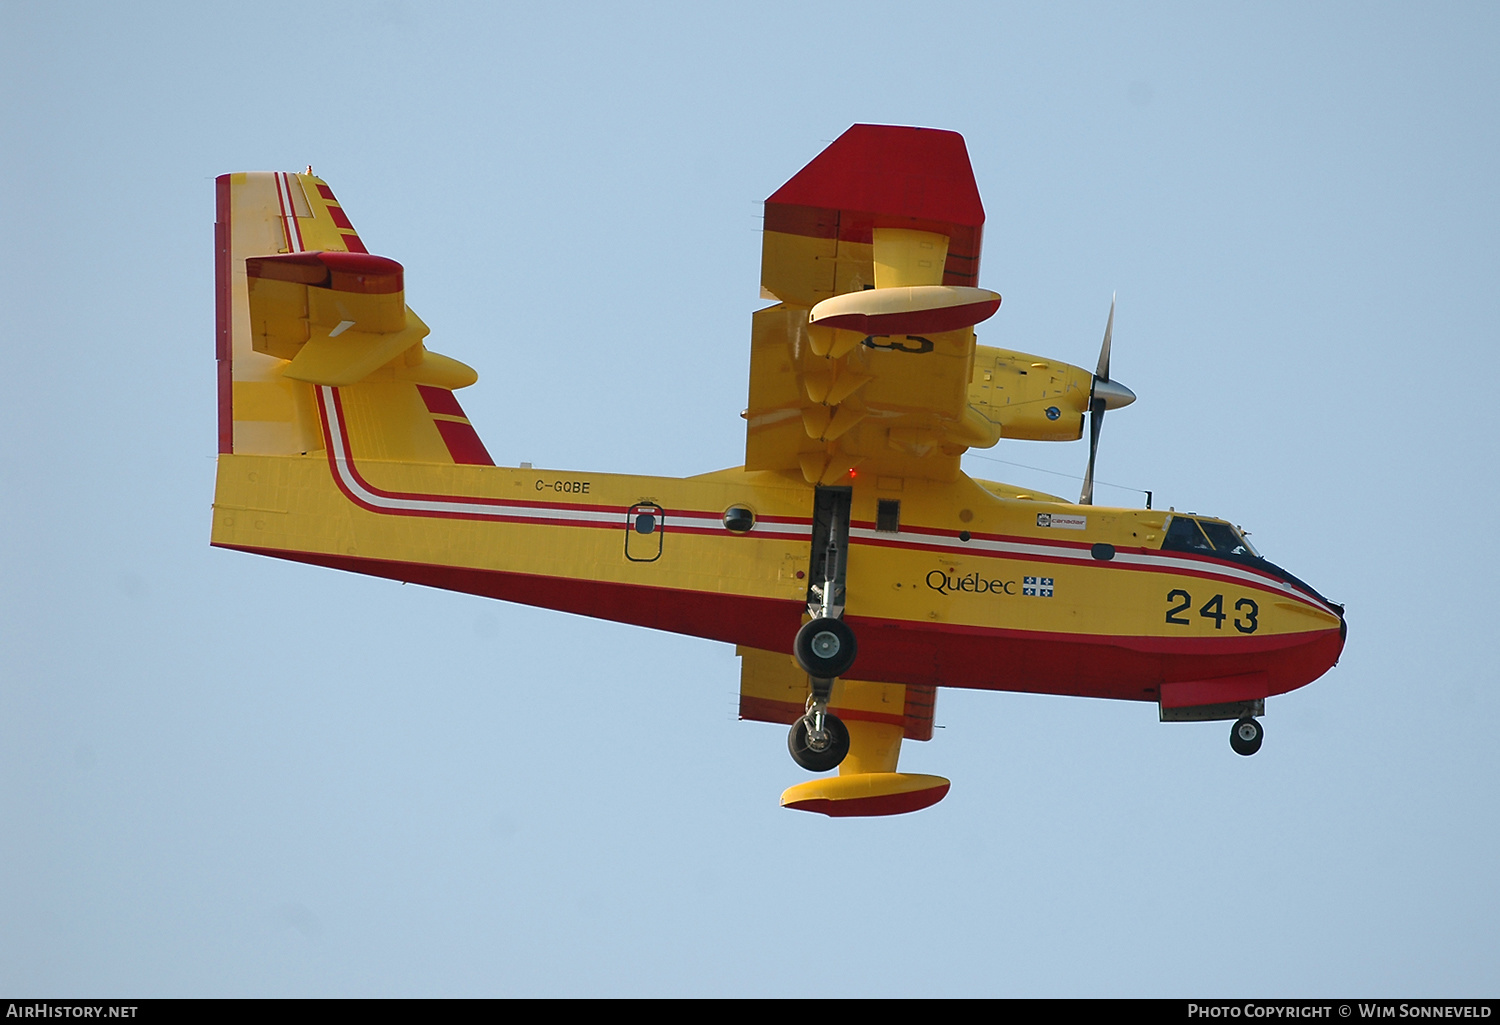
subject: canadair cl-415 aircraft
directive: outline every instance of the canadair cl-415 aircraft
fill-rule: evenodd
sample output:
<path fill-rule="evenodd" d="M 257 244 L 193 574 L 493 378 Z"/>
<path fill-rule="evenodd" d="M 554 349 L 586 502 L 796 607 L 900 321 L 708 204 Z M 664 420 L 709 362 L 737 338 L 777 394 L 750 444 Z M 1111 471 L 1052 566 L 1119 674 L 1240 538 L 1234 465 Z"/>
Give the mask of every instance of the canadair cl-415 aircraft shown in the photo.
<path fill-rule="evenodd" d="M 1231 747 L 1245 756 L 1260 748 L 1265 698 L 1311 683 L 1337 662 L 1345 639 L 1343 609 L 1257 553 L 1239 529 L 1222 519 L 1093 505 L 1093 472 L 1104 414 L 1136 398 L 1110 375 L 1110 327 L 1094 373 L 1045 357 L 976 345 L 974 326 L 996 313 L 1002 297 L 977 285 L 984 214 L 963 139 L 954 132 L 856 124 L 766 200 L 760 284 L 769 304 L 752 315 L 744 465 L 684 479 L 496 466 L 455 394 L 478 374 L 426 346 L 427 327 L 406 304 L 401 264 L 370 253 L 329 185 L 307 173 L 236 173 L 217 178 L 216 268 L 219 449 L 211 541 L 217 546 L 723 641 L 738 646 L 741 718 L 789 724 L 792 759 L 820 776 L 785 790 L 782 805 L 837 816 L 887 815 L 929 807 L 948 793 L 948 779 L 896 771 L 902 740 L 930 740 L 938 686 L 1155 701 L 1163 721 L 1232 720 Z M 963 452 L 1011 438 L 1068 442 L 1080 438 L 1087 418 L 1090 450 L 1079 502 L 969 477 L 959 467 Z"/>

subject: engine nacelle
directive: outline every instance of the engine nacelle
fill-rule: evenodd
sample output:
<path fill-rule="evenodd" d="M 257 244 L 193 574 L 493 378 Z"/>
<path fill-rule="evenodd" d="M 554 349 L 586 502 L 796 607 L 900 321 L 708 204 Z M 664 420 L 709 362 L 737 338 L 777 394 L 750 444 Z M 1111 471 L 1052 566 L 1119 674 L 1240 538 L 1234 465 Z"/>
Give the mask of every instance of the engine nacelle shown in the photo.
<path fill-rule="evenodd" d="M 1001 437 L 1027 440 L 1072 441 L 1082 436 L 1084 414 L 1088 411 L 1093 378 L 1090 371 L 1058 361 L 1024 353 L 976 345 L 973 374 L 968 393 L 969 404 L 990 422 L 999 424 Z"/>

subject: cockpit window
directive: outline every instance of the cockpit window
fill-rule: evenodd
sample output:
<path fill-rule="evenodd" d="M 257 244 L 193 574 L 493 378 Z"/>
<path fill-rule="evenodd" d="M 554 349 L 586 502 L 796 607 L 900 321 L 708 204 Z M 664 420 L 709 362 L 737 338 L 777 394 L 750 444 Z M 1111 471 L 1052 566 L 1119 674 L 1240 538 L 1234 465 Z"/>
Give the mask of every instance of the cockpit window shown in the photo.
<path fill-rule="evenodd" d="M 1212 543 L 1214 548 L 1218 552 L 1235 555 L 1257 555 L 1241 534 L 1227 523 L 1204 520 L 1198 523 Z"/>
<path fill-rule="evenodd" d="M 1202 519 L 1189 515 L 1173 513 L 1166 525 L 1166 533 L 1161 546 L 1163 551 L 1191 552 L 1205 554 L 1224 561 L 1249 566 L 1292 584 L 1322 599 L 1315 590 L 1282 568 L 1268 561 L 1252 546 L 1243 532 L 1225 521 Z"/>
<path fill-rule="evenodd" d="M 1174 515 L 1172 519 L 1165 537 L 1163 547 L 1178 550 L 1192 550 L 1213 551 L 1213 546 L 1200 528 L 1198 522 L 1192 518 Z"/>
<path fill-rule="evenodd" d="M 1163 547 L 1170 550 L 1201 551 L 1233 556 L 1260 557 L 1241 533 L 1229 524 L 1221 521 L 1201 520 L 1186 516 L 1173 515 L 1164 540 Z"/>

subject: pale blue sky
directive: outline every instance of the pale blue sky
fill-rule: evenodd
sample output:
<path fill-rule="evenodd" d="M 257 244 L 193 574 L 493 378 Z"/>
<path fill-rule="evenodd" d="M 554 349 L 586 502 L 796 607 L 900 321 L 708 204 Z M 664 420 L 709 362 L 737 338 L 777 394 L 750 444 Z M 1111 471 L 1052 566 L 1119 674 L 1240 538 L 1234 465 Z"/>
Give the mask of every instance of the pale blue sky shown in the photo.
<path fill-rule="evenodd" d="M 1494 995 L 1500 985 L 1495 547 L 1484 527 L 1496 499 L 1493 418 L 1500 225 L 1500 18 L 1492 5 L 954 5 L 535 6 L 43 4 L 0 2 L 0 308 L 6 317 L 0 424 L 0 992 L 46 995 L 976 994 L 981 995 Z M 736 722 L 737 665 L 731 647 L 209 549 L 213 462 L 212 177 L 229 170 L 314 168 L 333 185 L 370 247 L 408 267 L 408 299 L 433 329 L 432 345 L 480 370 L 463 401 L 497 462 L 685 475 L 739 463 L 761 200 L 854 121 L 923 124 L 965 134 L 988 215 L 981 282 L 1006 296 L 983 340 L 1092 366 L 1112 291 L 1119 293 L 1113 371 L 1141 400 L 1108 419 L 1098 476 L 1243 523 L 1266 553 L 1350 609 L 1344 663 L 1309 688 L 1269 702 L 1263 752 L 1236 758 L 1223 724 L 1157 724 L 1155 706 L 944 690 L 934 742 L 908 745 L 902 767 L 953 778 L 946 801 L 912 817 L 842 823 L 777 808 L 779 790 L 800 779 L 778 726 Z M 1079 475 L 1086 446 L 1011 443 L 984 455 Z M 969 472 L 1070 495 L 1076 482 L 970 458 Z"/>

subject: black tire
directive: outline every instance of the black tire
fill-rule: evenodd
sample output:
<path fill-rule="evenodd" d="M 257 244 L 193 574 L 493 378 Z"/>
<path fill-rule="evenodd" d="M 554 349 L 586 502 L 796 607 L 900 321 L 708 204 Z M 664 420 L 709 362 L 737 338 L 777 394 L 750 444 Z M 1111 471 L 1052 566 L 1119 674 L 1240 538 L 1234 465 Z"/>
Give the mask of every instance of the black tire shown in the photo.
<path fill-rule="evenodd" d="M 811 677 L 829 679 L 844 676 L 853 665 L 857 652 L 857 645 L 853 631 L 840 619 L 813 619 L 799 629 L 794 645 L 794 655 L 800 667 Z"/>
<path fill-rule="evenodd" d="M 1238 720 L 1232 728 L 1230 738 L 1231 747 L 1238 755 L 1247 756 L 1255 754 L 1261 747 L 1264 735 L 1263 727 L 1255 718 L 1246 717 Z"/>
<path fill-rule="evenodd" d="M 850 747 L 850 737 L 846 726 L 833 714 L 825 714 L 825 727 L 830 735 L 830 742 L 824 750 L 816 751 L 808 746 L 809 722 L 807 717 L 803 717 L 793 724 L 788 736 L 788 747 L 794 761 L 801 767 L 811 772 L 825 772 L 834 769 L 845 759 Z"/>

